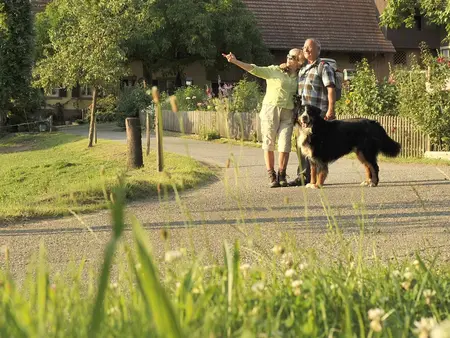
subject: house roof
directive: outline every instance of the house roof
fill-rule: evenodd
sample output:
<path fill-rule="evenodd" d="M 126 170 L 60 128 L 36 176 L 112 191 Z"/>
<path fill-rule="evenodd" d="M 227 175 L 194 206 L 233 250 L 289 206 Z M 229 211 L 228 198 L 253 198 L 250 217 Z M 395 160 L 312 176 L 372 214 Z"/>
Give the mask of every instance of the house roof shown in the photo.
<path fill-rule="evenodd" d="M 288 49 L 303 46 L 305 39 L 310 38 L 317 38 L 321 43 L 322 49 L 328 51 L 359 52 L 395 52 L 395 48 L 390 41 L 386 39 L 378 24 L 377 12 L 374 0 L 289 0 L 243 0 L 249 9 L 254 13 L 264 41 L 270 49 Z"/>

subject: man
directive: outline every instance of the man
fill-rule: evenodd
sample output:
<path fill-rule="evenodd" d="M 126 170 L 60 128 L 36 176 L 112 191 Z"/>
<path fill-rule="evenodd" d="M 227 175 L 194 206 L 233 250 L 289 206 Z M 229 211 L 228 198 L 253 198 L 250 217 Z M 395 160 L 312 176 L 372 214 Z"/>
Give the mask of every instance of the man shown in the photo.
<path fill-rule="evenodd" d="M 228 61 L 243 69 L 253 75 L 266 80 L 267 87 L 260 114 L 261 124 L 261 131 L 263 142 L 262 147 L 264 151 L 264 157 L 269 179 L 269 185 L 271 188 L 289 186 L 286 177 L 286 168 L 288 163 L 291 146 L 291 140 L 293 128 L 293 123 L 292 118 L 294 105 L 293 98 L 298 89 L 298 73 L 300 62 L 303 62 L 303 54 L 301 49 L 293 49 L 287 54 L 286 67 L 275 66 L 261 67 L 240 61 L 231 53 L 223 55 Z M 275 161 L 274 152 L 276 139 L 278 139 L 278 146 L 279 158 L 278 163 L 279 169 L 277 174 L 274 169 Z"/>
<path fill-rule="evenodd" d="M 303 48 L 303 52 L 307 62 L 299 71 L 298 86 L 298 94 L 301 99 L 301 105 L 311 105 L 321 109 L 323 117 L 327 120 L 333 120 L 335 117 L 335 104 L 336 100 L 335 83 L 335 76 L 332 67 L 326 63 L 321 61 L 320 57 L 321 46 L 318 40 L 310 38 L 306 40 Z M 300 148 L 297 146 L 297 155 L 299 159 L 299 166 L 297 170 L 297 178 L 288 183 L 291 186 L 296 186 L 308 184 L 310 180 L 310 167 L 309 162 L 300 152 Z"/>

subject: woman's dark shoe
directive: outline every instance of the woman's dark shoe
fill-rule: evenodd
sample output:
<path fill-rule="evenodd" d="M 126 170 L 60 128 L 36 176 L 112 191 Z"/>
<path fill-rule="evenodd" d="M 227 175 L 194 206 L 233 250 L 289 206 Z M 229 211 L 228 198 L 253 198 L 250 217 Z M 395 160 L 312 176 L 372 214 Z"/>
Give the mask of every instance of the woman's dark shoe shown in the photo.
<path fill-rule="evenodd" d="M 280 187 L 280 185 L 278 181 L 276 172 L 273 170 L 268 170 L 269 182 L 269 187 L 272 188 Z"/>
<path fill-rule="evenodd" d="M 287 187 L 288 185 L 288 183 L 286 177 L 286 170 L 279 170 L 278 173 L 278 182 L 281 187 Z"/>

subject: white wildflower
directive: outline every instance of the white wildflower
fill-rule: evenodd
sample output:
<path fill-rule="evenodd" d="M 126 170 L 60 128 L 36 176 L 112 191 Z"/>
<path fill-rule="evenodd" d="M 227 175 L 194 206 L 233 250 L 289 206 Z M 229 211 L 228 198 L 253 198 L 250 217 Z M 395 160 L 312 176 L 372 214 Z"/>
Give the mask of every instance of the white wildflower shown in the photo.
<path fill-rule="evenodd" d="M 299 288 L 295 288 L 293 292 L 294 295 L 296 296 L 300 296 L 301 292 L 301 289 Z"/>
<path fill-rule="evenodd" d="M 186 97 L 186 100 L 191 100 L 191 97 Z"/>
<path fill-rule="evenodd" d="M 429 305 L 431 304 L 431 298 L 432 298 L 436 295 L 436 291 L 428 289 L 427 289 L 423 291 L 423 296 L 424 296 L 426 300 L 426 304 Z"/>
<path fill-rule="evenodd" d="M 272 252 L 277 255 L 281 255 L 283 254 L 285 250 L 284 249 L 281 245 L 276 245 L 272 248 Z"/>
<path fill-rule="evenodd" d="M 405 272 L 403 276 L 405 280 L 410 281 L 412 280 L 414 276 L 411 272 L 407 271 L 408 272 Z"/>
<path fill-rule="evenodd" d="M 450 320 L 447 319 L 434 327 L 431 332 L 431 338 L 450 338 Z"/>
<path fill-rule="evenodd" d="M 251 268 L 250 264 L 245 263 L 240 266 L 240 269 L 244 277 L 247 277 L 250 269 Z"/>
<path fill-rule="evenodd" d="M 414 260 L 413 263 L 413 264 L 416 269 L 420 269 L 420 262 L 418 260 Z"/>
<path fill-rule="evenodd" d="M 395 270 L 392 272 L 392 276 L 395 278 L 401 277 L 400 276 L 401 274 L 399 270 Z"/>
<path fill-rule="evenodd" d="M 294 280 L 291 285 L 293 289 L 294 288 L 299 288 L 303 283 L 303 281 L 301 280 Z"/>
<path fill-rule="evenodd" d="M 167 251 L 165 254 L 165 261 L 169 263 L 179 259 L 182 257 L 182 253 L 179 251 Z"/>
<path fill-rule="evenodd" d="M 264 282 L 260 281 L 252 285 L 251 290 L 256 293 L 260 293 L 264 290 L 265 286 Z"/>
<path fill-rule="evenodd" d="M 107 310 L 107 315 L 113 315 L 111 314 L 117 313 L 119 312 L 119 308 L 115 306 L 116 307 L 113 307 Z"/>
<path fill-rule="evenodd" d="M 115 282 L 111 283 L 110 282 L 109 288 L 110 286 L 110 289 L 114 290 L 118 288 L 118 284 Z"/>
<path fill-rule="evenodd" d="M 193 101 L 195 98 L 196 100 L 196 96 L 192 96 Z"/>
<path fill-rule="evenodd" d="M 294 263 L 293 258 L 293 257 L 292 253 L 286 253 L 282 255 L 281 259 L 281 263 L 287 267 L 292 267 Z"/>
<path fill-rule="evenodd" d="M 370 309 L 368 312 L 368 316 L 369 320 L 371 320 L 370 324 L 370 328 L 375 332 L 381 332 L 382 330 L 382 317 L 385 313 L 384 309 L 376 308 L 374 309 Z"/>
<path fill-rule="evenodd" d="M 292 278 L 296 273 L 294 269 L 288 269 L 287 271 L 286 269 L 285 276 L 288 278 Z"/>
<path fill-rule="evenodd" d="M 308 267 L 308 263 L 304 262 L 306 263 L 303 263 L 299 264 L 299 270 L 303 270 L 307 268 Z"/>
<path fill-rule="evenodd" d="M 241 265 L 240 268 L 241 271 L 246 272 L 251 268 L 250 264 L 246 263 L 245 263 Z"/>
<path fill-rule="evenodd" d="M 415 321 L 414 324 L 416 328 L 416 329 L 413 330 L 414 333 L 418 335 L 419 338 L 429 338 L 431 330 L 435 327 L 437 323 L 435 319 L 433 318 L 424 318 L 422 317 L 420 321 Z"/>
<path fill-rule="evenodd" d="M 381 318 L 385 313 L 385 311 L 383 309 L 379 308 L 373 308 L 375 309 L 370 309 L 368 312 L 368 316 L 369 320 L 381 320 Z"/>

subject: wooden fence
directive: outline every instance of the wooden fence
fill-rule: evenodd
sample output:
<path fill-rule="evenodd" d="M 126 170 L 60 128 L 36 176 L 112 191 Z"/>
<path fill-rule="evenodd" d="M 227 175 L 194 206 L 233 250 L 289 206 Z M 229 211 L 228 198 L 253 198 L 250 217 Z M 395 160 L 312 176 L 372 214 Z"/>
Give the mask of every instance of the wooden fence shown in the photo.
<path fill-rule="evenodd" d="M 240 139 L 243 131 L 243 140 L 253 140 L 256 138 L 261 142 L 260 127 L 260 122 L 258 114 L 250 113 L 230 114 L 227 119 L 226 114 L 213 111 L 194 111 L 174 113 L 170 111 L 163 111 L 163 121 L 164 129 L 170 131 L 183 132 L 187 134 L 200 134 L 202 130 L 217 131 L 221 137 Z M 378 121 L 385 129 L 389 136 L 398 142 L 402 145 L 400 157 L 423 157 L 425 151 L 432 150 L 439 150 L 437 145 L 431 144 L 429 136 L 418 129 L 412 120 L 406 118 L 390 116 L 369 116 L 368 118 Z M 353 118 L 357 116 L 339 115 L 338 119 Z"/>

